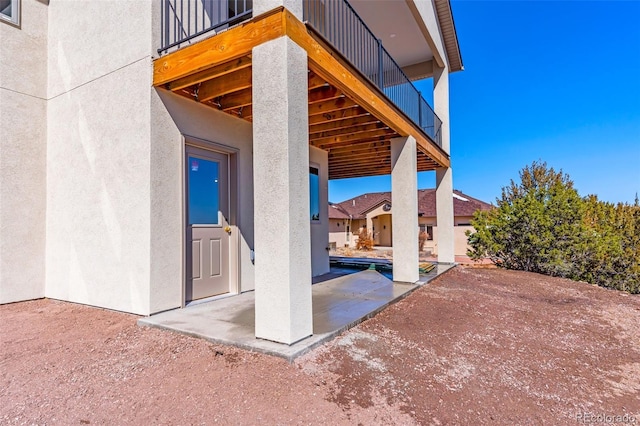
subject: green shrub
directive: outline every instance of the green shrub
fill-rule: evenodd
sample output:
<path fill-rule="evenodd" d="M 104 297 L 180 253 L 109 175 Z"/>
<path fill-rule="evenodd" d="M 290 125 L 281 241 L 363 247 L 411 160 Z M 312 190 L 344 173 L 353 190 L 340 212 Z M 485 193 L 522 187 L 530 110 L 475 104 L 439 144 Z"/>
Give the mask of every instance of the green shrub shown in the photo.
<path fill-rule="evenodd" d="M 498 266 L 579 280 L 634 293 L 640 293 L 640 206 L 637 199 L 634 205 L 603 203 L 594 196 L 580 197 L 568 175 L 547 167 L 546 163 L 534 162 L 520 171 L 520 183 L 511 181 L 509 186 L 503 188 L 495 209 L 476 213 L 472 222 L 476 232 L 467 232 L 470 246 L 468 254 L 473 260 L 489 256 Z"/>

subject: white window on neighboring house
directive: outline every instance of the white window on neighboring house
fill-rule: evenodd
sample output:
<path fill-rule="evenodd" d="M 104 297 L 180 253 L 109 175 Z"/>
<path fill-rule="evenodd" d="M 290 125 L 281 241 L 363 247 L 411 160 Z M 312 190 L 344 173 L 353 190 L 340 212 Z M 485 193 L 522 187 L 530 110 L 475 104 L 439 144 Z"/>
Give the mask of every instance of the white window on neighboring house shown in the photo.
<path fill-rule="evenodd" d="M 0 0 L 0 21 L 7 21 L 16 25 L 19 25 L 20 21 L 20 0 Z"/>

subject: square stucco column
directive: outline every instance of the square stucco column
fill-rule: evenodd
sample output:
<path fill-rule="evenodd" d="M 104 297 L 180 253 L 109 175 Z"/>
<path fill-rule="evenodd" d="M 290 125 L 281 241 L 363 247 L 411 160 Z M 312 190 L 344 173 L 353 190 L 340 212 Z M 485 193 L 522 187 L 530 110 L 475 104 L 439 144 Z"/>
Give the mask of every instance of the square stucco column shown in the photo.
<path fill-rule="evenodd" d="M 436 204 L 437 226 L 437 244 L 438 262 L 445 263 L 455 263 L 454 232 L 453 189 L 452 168 L 438 168 L 436 172 Z M 433 88 L 434 111 L 442 121 L 441 134 L 442 147 L 445 152 L 450 153 L 449 99 L 449 88 L 448 69 L 444 67 L 434 69 Z"/>
<path fill-rule="evenodd" d="M 288 10 L 301 21 L 303 20 L 303 0 L 257 0 L 253 2 L 252 12 L 253 10 L 253 16 L 257 16 L 261 14 L 282 6 Z"/>
<path fill-rule="evenodd" d="M 255 256 L 255 329 L 256 337 L 287 344 L 292 344 L 312 334 L 311 261 L 308 130 L 307 73 L 307 56 L 305 51 L 287 37 L 282 37 L 253 48 L 253 137 Z"/>
<path fill-rule="evenodd" d="M 455 263 L 455 258 L 454 241 L 455 239 L 454 230 L 453 193 L 452 168 L 438 168 L 436 171 L 436 205 L 437 227 L 437 248 L 438 262 L 443 263 Z"/>
<path fill-rule="evenodd" d="M 412 136 L 391 139 L 392 177 L 392 204 L 393 212 L 392 216 L 393 272 L 393 281 L 412 283 L 418 281 L 419 277 L 418 265 L 419 261 L 417 180 L 417 150 L 416 141 Z"/>

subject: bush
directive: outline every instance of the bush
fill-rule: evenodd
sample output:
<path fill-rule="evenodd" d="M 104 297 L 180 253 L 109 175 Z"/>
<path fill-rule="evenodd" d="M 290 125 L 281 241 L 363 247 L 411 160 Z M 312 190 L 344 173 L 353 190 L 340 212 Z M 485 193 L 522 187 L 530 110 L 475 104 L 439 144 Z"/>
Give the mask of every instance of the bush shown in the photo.
<path fill-rule="evenodd" d="M 356 250 L 363 250 L 367 251 L 372 250 L 374 245 L 374 241 L 371 233 L 367 232 L 367 228 L 361 228 L 358 234 L 358 239 L 356 243 Z"/>
<path fill-rule="evenodd" d="M 475 213 L 472 224 L 477 232 L 467 232 L 470 248 L 468 254 L 473 260 L 489 256 L 498 266 L 581 280 L 600 285 L 636 293 L 640 292 L 640 206 L 636 200 L 635 205 L 602 203 L 594 196 L 581 198 L 567 175 L 547 167 L 546 163 L 535 162 L 520 171 L 520 183 L 516 184 L 513 179 L 508 187 L 504 187 L 494 210 Z"/>

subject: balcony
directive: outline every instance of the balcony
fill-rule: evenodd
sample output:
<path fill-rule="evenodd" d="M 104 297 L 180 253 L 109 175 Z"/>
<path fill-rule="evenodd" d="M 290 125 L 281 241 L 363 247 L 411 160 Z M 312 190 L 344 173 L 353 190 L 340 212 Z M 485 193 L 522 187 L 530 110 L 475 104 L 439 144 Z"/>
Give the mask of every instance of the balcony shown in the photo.
<path fill-rule="evenodd" d="M 434 141 L 438 146 L 442 148 L 440 131 L 441 121 L 430 106 L 393 58 L 384 47 L 381 40 L 371 31 L 347 0 L 336 0 L 323 3 L 318 0 L 303 0 L 304 21 L 310 26 L 365 76 Z"/>
<path fill-rule="evenodd" d="M 154 62 L 154 84 L 245 120 L 252 121 L 251 48 L 285 34 L 307 51 L 309 62 L 309 143 L 329 152 L 329 174 L 331 179 L 387 174 L 391 172 L 390 138 L 411 135 L 418 141 L 418 171 L 433 170 L 438 167 L 449 167 L 449 157 L 441 148 L 440 130 L 441 121 L 382 44 L 346 0 L 321 1 L 317 0 L 304 0 L 304 24 L 282 7 L 252 18 L 252 0 L 200 1 L 164 0 L 162 10 L 162 46 L 158 51 L 162 56 Z"/>

